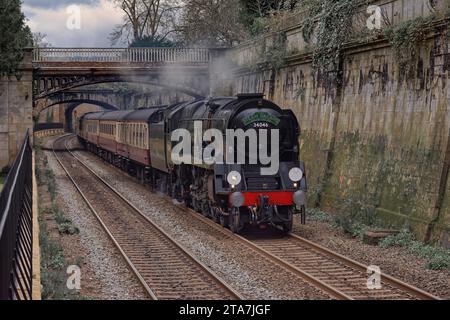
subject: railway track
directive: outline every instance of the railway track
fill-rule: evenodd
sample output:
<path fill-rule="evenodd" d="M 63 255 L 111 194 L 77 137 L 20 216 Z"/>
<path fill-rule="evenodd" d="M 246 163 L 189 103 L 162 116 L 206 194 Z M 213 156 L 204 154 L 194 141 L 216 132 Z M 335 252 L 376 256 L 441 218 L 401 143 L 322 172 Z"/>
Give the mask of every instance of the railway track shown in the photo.
<path fill-rule="evenodd" d="M 240 300 L 242 297 L 167 234 L 156 225 L 104 180 L 94 172 L 67 147 L 67 135 L 55 140 L 53 144 L 53 154 L 68 176 L 127 263 L 132 271 L 139 280 L 151 299 L 172 300 L 176 299 L 197 300 Z"/>
<path fill-rule="evenodd" d="M 256 237 L 251 235 L 243 236 L 236 235 L 200 214 L 182 205 L 176 205 L 182 210 L 190 214 L 198 221 L 205 224 L 223 237 L 229 238 L 241 243 L 247 248 L 269 260 L 275 265 L 284 269 L 296 276 L 301 278 L 328 294 L 331 298 L 342 300 L 438 300 L 439 298 L 386 274 L 381 274 L 381 289 L 371 290 L 367 287 L 368 276 L 368 267 L 355 261 L 293 234 L 286 236 L 276 233 L 269 237 Z M 168 204 L 174 205 L 172 199 L 167 198 Z"/>
<path fill-rule="evenodd" d="M 236 235 L 193 210 L 180 206 L 180 208 L 190 213 L 197 219 L 209 225 L 225 235 L 234 237 L 243 244 L 253 249 L 263 256 L 305 280 L 328 294 L 335 299 L 344 300 L 439 300 L 439 298 L 386 274 L 381 273 L 381 289 L 369 289 L 367 285 L 369 276 L 368 267 L 355 261 L 291 233 L 285 237 L 278 229 L 274 229 L 275 236 L 265 237 L 250 235 L 244 236 Z"/>
<path fill-rule="evenodd" d="M 286 237 L 269 240 L 260 239 L 256 240 L 250 240 L 252 244 L 272 255 L 282 260 L 303 271 L 316 279 L 319 287 L 328 286 L 339 292 L 348 299 L 361 300 L 436 300 L 438 298 L 420 289 L 407 284 L 400 280 L 388 275 L 380 273 L 381 287 L 378 289 L 369 289 L 368 284 L 368 280 L 370 273 L 368 266 L 366 266 L 335 252 L 309 241 L 294 234 L 291 234 Z"/>

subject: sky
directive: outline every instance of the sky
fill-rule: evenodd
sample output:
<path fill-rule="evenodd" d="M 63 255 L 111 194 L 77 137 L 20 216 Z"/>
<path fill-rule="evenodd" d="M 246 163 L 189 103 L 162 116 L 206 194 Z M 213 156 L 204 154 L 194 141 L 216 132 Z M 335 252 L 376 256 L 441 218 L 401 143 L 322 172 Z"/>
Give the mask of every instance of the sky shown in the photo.
<path fill-rule="evenodd" d="M 23 0 L 22 10 L 27 18 L 27 23 L 33 32 L 40 32 L 47 35 L 45 39 L 53 47 L 111 47 L 111 42 L 109 36 L 115 26 L 122 22 L 122 11 L 118 8 L 109 0 Z"/>

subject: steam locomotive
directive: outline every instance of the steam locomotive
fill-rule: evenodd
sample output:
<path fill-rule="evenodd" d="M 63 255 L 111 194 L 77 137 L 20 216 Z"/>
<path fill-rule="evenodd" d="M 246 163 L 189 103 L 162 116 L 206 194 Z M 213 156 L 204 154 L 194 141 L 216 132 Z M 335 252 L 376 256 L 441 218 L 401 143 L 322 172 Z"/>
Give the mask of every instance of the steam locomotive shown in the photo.
<path fill-rule="evenodd" d="M 305 223 L 305 201 L 307 189 L 305 166 L 299 159 L 299 141 L 300 129 L 297 119 L 291 110 L 285 110 L 265 99 L 262 94 L 242 94 L 235 97 L 210 98 L 164 106 L 156 106 L 137 110 L 88 113 L 80 118 L 77 130 L 78 138 L 82 146 L 159 191 L 163 192 L 237 233 L 241 232 L 246 225 L 264 226 L 271 225 L 280 226 L 286 234 L 292 230 L 294 214 L 301 214 L 301 223 Z"/>

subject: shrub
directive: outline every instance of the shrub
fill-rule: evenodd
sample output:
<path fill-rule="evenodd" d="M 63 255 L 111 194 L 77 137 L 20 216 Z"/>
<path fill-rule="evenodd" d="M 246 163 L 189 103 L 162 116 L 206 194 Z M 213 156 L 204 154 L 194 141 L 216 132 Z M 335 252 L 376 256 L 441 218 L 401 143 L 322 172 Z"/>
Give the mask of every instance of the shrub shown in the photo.
<path fill-rule="evenodd" d="M 427 260 L 427 268 L 433 270 L 439 270 L 450 269 L 450 250 L 437 246 L 427 245 L 417 240 L 412 233 L 407 230 L 403 230 L 401 233 L 386 238 L 381 241 L 379 245 L 383 248 L 396 247 L 401 247 L 406 249 L 409 253 L 419 257 L 423 259 Z"/>

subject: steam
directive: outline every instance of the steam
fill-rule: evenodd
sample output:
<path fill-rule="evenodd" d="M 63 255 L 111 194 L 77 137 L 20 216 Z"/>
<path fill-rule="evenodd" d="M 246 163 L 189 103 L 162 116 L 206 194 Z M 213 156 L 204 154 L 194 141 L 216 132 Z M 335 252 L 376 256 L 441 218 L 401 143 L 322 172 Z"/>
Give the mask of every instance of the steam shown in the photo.
<path fill-rule="evenodd" d="M 121 78 L 126 82 L 137 83 L 143 86 L 151 85 L 155 87 L 155 95 L 160 97 L 155 99 L 163 104 L 167 104 L 185 101 L 191 101 L 199 97 L 220 96 L 232 96 L 234 92 L 235 75 L 233 71 L 237 67 L 225 54 L 224 49 L 212 49 L 210 53 L 210 60 L 209 64 L 186 62 L 171 62 L 163 64 L 156 64 L 145 73 L 138 71 L 130 71 L 128 64 L 124 64 Z M 153 98 L 149 100 L 155 101 Z"/>

